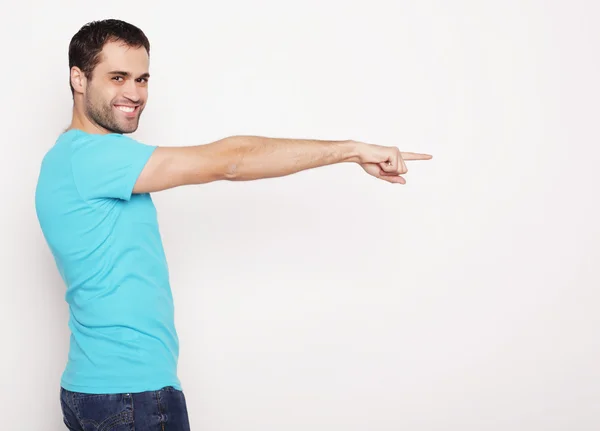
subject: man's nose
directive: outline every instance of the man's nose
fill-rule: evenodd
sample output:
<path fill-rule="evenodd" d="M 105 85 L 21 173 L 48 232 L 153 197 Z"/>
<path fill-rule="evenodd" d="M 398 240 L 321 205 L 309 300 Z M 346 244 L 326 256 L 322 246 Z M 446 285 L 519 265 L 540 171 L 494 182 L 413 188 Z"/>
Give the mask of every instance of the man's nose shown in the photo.
<path fill-rule="evenodd" d="M 138 103 L 141 99 L 141 95 L 139 90 L 135 83 L 136 82 L 130 82 L 125 89 L 123 96 L 128 99 L 135 103 Z"/>

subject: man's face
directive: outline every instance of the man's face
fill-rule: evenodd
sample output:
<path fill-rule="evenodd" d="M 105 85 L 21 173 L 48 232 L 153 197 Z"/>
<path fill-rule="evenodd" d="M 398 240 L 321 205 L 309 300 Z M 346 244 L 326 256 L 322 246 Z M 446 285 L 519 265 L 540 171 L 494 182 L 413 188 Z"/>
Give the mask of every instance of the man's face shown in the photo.
<path fill-rule="evenodd" d="M 86 89 L 84 93 L 84 107 L 86 115 L 93 122 L 112 133 L 133 133 L 138 127 L 140 116 L 145 106 L 148 97 L 149 57 L 144 47 L 133 48 L 120 42 L 109 42 L 104 47 L 101 54 L 101 61 L 94 69 L 91 79 L 87 80 Z"/>

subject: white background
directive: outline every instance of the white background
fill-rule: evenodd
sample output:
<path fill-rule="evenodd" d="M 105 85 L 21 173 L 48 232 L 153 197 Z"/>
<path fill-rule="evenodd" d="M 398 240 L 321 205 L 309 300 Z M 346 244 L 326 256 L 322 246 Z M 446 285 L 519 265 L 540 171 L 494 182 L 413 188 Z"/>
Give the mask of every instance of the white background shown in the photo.
<path fill-rule="evenodd" d="M 369 176 L 357 165 L 332 165 L 277 179 L 183 187 L 154 194 L 169 264 L 181 347 L 179 369 L 193 430 L 228 431 L 361 431 L 600 430 L 600 236 L 599 219 L 600 9 L 596 1 L 322 1 L 102 2 L 17 2 L 3 12 L 2 39 L 1 168 L 2 193 L 0 264 L 2 348 L 0 390 L 3 429 L 57 431 L 63 429 L 59 400 L 59 382 L 68 354 L 68 312 L 63 285 L 37 223 L 33 197 L 41 159 L 71 118 L 67 49 L 70 38 L 85 22 L 114 16 L 142 27 L 152 43 L 150 97 L 135 138 L 155 145 L 197 145 L 239 133 L 292 138 L 351 139 L 433 154 L 433 160 L 409 163 L 406 185 L 392 185 Z"/>

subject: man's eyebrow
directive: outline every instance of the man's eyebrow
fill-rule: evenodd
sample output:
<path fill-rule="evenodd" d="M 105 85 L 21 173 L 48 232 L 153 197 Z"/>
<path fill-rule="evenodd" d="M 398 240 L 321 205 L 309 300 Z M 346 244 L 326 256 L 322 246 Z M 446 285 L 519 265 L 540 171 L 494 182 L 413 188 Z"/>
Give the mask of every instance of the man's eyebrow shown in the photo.
<path fill-rule="evenodd" d="M 129 77 L 132 75 L 128 72 L 116 70 L 114 71 L 108 72 L 109 75 L 117 75 L 125 77 Z M 145 73 L 141 75 L 137 78 L 146 78 L 146 79 L 150 77 L 150 75 L 149 73 Z"/>

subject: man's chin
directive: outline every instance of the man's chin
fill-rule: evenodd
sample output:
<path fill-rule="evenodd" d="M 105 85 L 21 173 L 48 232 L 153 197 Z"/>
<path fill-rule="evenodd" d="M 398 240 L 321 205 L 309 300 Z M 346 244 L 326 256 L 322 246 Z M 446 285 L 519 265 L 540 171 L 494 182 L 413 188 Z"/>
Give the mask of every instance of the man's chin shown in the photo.
<path fill-rule="evenodd" d="M 115 133 L 126 134 L 134 133 L 138 128 L 138 123 L 136 120 L 135 124 L 119 125 L 119 126 L 115 128 Z"/>

